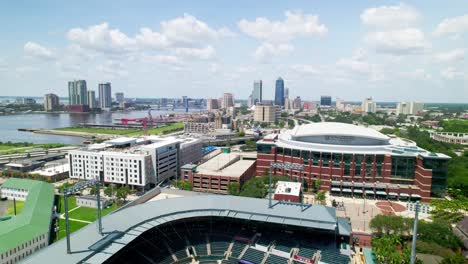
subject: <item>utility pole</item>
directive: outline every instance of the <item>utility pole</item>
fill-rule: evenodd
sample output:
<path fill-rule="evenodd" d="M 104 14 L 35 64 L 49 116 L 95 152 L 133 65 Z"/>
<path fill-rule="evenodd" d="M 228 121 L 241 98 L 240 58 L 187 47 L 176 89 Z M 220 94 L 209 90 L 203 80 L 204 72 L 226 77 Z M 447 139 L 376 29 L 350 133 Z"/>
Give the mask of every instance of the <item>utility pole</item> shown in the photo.
<path fill-rule="evenodd" d="M 410 263 L 413 264 L 415 263 L 416 248 L 417 232 L 418 220 L 419 210 L 420 204 L 418 200 L 415 204 L 415 215 L 413 231 L 412 246 Z"/>

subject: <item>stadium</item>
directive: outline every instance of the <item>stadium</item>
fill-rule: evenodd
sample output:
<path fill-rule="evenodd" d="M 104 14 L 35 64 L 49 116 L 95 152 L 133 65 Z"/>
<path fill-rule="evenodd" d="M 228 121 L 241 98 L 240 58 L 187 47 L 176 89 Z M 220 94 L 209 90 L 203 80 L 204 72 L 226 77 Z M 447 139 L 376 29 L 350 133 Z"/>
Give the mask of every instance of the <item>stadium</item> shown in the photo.
<path fill-rule="evenodd" d="M 257 142 L 257 176 L 262 175 L 270 169 L 271 162 L 300 164 L 304 166 L 304 171 L 275 169 L 273 173 L 277 175 L 287 175 L 298 180 L 303 180 L 310 185 L 313 181 L 320 180 L 322 184 L 321 189 L 336 195 L 373 198 L 387 200 L 420 200 L 424 202 L 430 201 L 432 197 L 443 197 L 446 188 L 448 156 L 444 154 L 430 152 L 417 146 L 415 142 L 392 135 L 385 135 L 373 129 L 344 123 L 324 122 L 301 125 L 281 133 L 268 135 L 263 139 Z"/>
<path fill-rule="evenodd" d="M 25 263 L 248 263 L 260 264 L 267 263 L 351 263 L 351 250 L 349 244 L 351 237 L 351 227 L 347 219 L 336 217 L 335 208 L 316 205 L 305 205 L 277 202 L 270 208 L 266 199 L 260 199 L 230 196 L 208 195 L 197 195 L 193 196 L 172 198 L 149 202 L 124 209 L 103 218 L 104 235 L 99 235 L 96 223 L 91 224 L 76 232 L 71 237 L 71 254 L 66 254 L 66 243 L 64 239 L 46 248 L 25 261 Z"/>

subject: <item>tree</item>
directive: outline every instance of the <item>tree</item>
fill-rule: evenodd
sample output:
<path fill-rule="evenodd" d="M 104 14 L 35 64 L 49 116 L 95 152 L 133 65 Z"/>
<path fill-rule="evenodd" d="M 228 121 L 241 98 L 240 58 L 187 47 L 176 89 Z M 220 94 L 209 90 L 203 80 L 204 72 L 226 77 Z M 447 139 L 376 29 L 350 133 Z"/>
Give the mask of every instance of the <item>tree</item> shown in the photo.
<path fill-rule="evenodd" d="M 116 192 L 116 197 L 117 199 L 122 201 L 125 202 L 128 195 L 130 191 L 130 190 L 128 186 L 124 186 L 119 188 L 118 188 Z"/>
<path fill-rule="evenodd" d="M 229 194 L 232 195 L 238 196 L 240 192 L 240 184 L 236 182 L 232 182 L 227 185 L 228 191 Z"/>
<path fill-rule="evenodd" d="M 118 188 L 114 185 L 116 184 L 110 184 L 109 186 L 104 189 L 104 194 L 109 197 L 111 198 L 114 197 L 115 193 L 117 189 Z"/>
<path fill-rule="evenodd" d="M 313 186 L 314 192 L 318 192 L 320 190 L 321 184 L 321 180 L 316 180 L 313 182 Z"/>
<path fill-rule="evenodd" d="M 465 264 L 466 262 L 466 260 L 464 256 L 458 253 L 456 253 L 445 257 L 440 263 L 441 264 Z"/>
<path fill-rule="evenodd" d="M 326 195 L 324 191 L 319 191 L 321 192 L 316 193 L 315 197 L 316 201 L 317 201 L 322 205 L 326 205 Z"/>
<path fill-rule="evenodd" d="M 90 191 L 90 195 L 96 195 L 98 191 L 98 189 L 96 185 L 95 185 L 91 187 Z"/>
<path fill-rule="evenodd" d="M 245 132 L 241 131 L 242 132 L 238 132 L 237 135 L 239 137 L 244 137 L 245 136 Z"/>

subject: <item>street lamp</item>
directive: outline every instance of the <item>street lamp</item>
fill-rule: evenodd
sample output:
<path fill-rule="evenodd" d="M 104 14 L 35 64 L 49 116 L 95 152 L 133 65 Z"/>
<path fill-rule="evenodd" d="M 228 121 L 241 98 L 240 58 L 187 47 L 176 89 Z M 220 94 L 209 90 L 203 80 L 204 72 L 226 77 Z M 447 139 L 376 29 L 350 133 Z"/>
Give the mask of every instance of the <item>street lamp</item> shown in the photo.
<path fill-rule="evenodd" d="M 101 218 L 100 189 L 100 184 L 99 180 L 94 179 L 86 181 L 81 181 L 70 187 L 63 190 L 64 201 L 65 219 L 66 236 L 67 248 L 67 254 L 71 254 L 70 243 L 69 217 L 68 212 L 68 196 L 74 195 L 75 193 L 87 188 L 95 186 L 97 189 L 96 195 L 97 201 L 97 205 L 98 227 L 98 231 L 102 236 L 102 222 Z"/>
<path fill-rule="evenodd" d="M 304 167 L 302 164 L 286 163 L 272 162 L 270 163 L 269 180 L 269 191 L 268 189 L 269 195 L 269 208 L 272 208 L 272 169 L 282 169 L 297 170 L 301 171 L 301 178 L 303 183 L 303 178 L 302 171 L 304 171 Z"/>

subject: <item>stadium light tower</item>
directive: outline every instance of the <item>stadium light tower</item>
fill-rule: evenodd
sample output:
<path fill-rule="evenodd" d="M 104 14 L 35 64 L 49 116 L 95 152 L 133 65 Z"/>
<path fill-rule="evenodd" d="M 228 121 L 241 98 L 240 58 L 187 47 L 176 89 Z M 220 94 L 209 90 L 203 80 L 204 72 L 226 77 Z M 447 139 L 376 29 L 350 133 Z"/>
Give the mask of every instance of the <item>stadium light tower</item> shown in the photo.
<path fill-rule="evenodd" d="M 67 254 L 71 254 L 70 239 L 69 221 L 68 208 L 68 197 L 75 194 L 75 193 L 87 188 L 95 186 L 97 189 L 96 195 L 97 201 L 97 205 L 98 227 L 98 231 L 102 236 L 102 224 L 101 215 L 100 192 L 100 184 L 99 180 L 93 179 L 94 180 L 81 181 L 70 187 L 63 190 L 64 202 L 65 218 L 66 238 L 67 250 Z"/>
<path fill-rule="evenodd" d="M 412 244 L 411 256 L 410 263 L 413 264 L 415 263 L 416 247 L 417 234 L 418 218 L 419 213 L 420 205 L 419 201 L 416 201 L 415 206 L 415 214 L 413 231 Z"/>
<path fill-rule="evenodd" d="M 269 196 L 269 208 L 272 208 L 272 169 L 280 169 L 297 170 L 301 171 L 301 176 L 302 182 L 303 184 L 303 178 L 302 171 L 304 170 L 304 166 L 300 164 L 288 163 L 284 163 L 272 162 L 270 163 L 269 180 L 269 190 L 268 188 Z"/>

